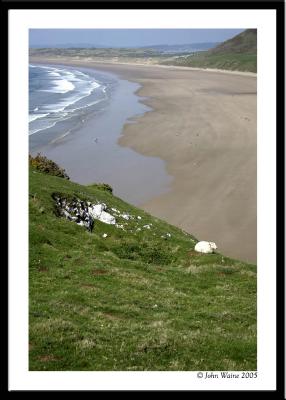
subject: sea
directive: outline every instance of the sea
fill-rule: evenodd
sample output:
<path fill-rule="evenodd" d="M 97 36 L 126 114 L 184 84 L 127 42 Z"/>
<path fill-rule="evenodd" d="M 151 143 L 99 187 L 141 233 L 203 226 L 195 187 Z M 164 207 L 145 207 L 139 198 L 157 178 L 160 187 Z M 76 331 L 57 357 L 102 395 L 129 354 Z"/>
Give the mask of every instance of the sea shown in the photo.
<path fill-rule="evenodd" d="M 75 129 L 79 127 L 79 124 L 84 122 L 86 117 L 96 109 L 102 108 L 109 99 L 113 88 L 116 84 L 116 80 L 107 75 L 86 73 L 81 70 L 71 67 L 44 65 L 39 65 L 29 64 L 29 135 L 39 135 L 40 132 L 50 130 L 56 126 L 62 134 L 68 134 L 71 128 Z M 59 125 L 65 121 L 65 133 Z"/>

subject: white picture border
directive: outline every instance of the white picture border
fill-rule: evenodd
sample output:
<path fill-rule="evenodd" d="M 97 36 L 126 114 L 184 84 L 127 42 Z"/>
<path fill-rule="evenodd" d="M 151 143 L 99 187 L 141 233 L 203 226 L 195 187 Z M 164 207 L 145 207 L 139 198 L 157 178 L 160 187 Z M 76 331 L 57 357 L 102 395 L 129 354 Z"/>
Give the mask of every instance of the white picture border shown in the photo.
<path fill-rule="evenodd" d="M 276 10 L 193 10 L 9 10 L 8 16 L 9 30 L 9 187 L 9 390 L 217 390 L 276 390 L 276 384 Z M 258 205 L 257 211 L 258 223 L 258 377 L 254 379 L 220 379 L 212 380 L 198 379 L 195 372 L 28 372 L 28 49 L 29 29 L 39 29 L 50 28 L 65 29 L 127 29 L 162 28 L 207 29 L 236 29 L 258 28 L 258 73 L 257 77 L 258 91 L 257 155 L 258 171 L 257 181 Z"/>

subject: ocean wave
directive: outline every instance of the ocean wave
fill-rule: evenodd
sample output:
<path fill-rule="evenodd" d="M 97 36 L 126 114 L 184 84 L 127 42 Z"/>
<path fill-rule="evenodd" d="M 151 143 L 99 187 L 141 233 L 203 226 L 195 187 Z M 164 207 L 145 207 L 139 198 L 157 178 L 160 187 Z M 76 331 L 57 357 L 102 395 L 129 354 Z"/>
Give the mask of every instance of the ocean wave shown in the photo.
<path fill-rule="evenodd" d="M 59 77 L 60 75 L 58 72 L 52 71 L 47 74 L 50 76 L 55 76 Z"/>
<path fill-rule="evenodd" d="M 61 100 L 56 103 L 51 104 L 43 106 L 42 109 L 47 111 L 50 113 L 56 113 L 65 111 L 70 112 L 67 108 L 73 105 L 74 105 L 80 101 L 91 95 L 94 90 L 103 86 L 96 82 L 91 82 L 93 83 L 89 86 L 91 87 L 86 87 L 80 91 L 76 94 L 67 98 Z M 76 109 L 86 108 L 86 105 L 82 105 L 81 107 L 77 107 Z M 105 99 L 100 99 L 100 101 L 101 101 Z"/>
<path fill-rule="evenodd" d="M 52 82 L 50 83 L 55 86 L 54 87 L 50 89 L 44 89 L 38 90 L 42 92 L 56 93 L 60 93 L 62 94 L 70 92 L 68 91 L 72 91 L 76 88 L 75 87 L 72 82 L 66 79 L 64 79 L 60 78 L 62 79 L 50 81 Z"/>
<path fill-rule="evenodd" d="M 55 126 L 59 122 L 66 120 L 88 108 L 99 103 L 107 98 L 106 86 L 89 75 L 75 69 L 71 70 L 64 68 L 45 66 L 36 66 L 44 71 L 42 76 L 40 72 L 36 73 L 35 77 L 34 96 L 31 105 L 31 110 L 29 116 L 29 134 L 31 135 Z M 46 92 L 48 97 L 42 97 L 45 95 L 39 93 L 39 104 L 37 100 L 37 92 Z M 30 64 L 30 67 L 35 67 Z"/>
<path fill-rule="evenodd" d="M 79 110 L 82 110 L 89 107 L 93 106 L 103 101 L 103 99 L 99 99 L 99 100 L 94 101 L 90 103 L 88 103 L 85 105 L 77 108 L 73 108 L 68 111 L 72 112 Z"/>
<path fill-rule="evenodd" d="M 29 136 L 39 132 L 43 130 L 51 128 L 55 126 L 58 121 L 54 122 L 51 124 L 43 128 L 31 129 L 29 132 Z"/>
<path fill-rule="evenodd" d="M 38 119 L 46 117 L 49 113 L 45 113 L 47 114 L 29 114 L 29 123 Z"/>

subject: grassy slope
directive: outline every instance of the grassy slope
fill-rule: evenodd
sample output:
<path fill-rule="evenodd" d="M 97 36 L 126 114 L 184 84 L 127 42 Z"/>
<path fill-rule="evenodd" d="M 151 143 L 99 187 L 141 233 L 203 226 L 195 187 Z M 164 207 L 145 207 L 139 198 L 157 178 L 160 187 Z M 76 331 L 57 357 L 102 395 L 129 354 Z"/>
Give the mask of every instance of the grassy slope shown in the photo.
<path fill-rule="evenodd" d="M 230 39 L 225 41 L 209 51 L 210 53 L 215 54 L 227 54 L 227 53 L 231 54 L 235 53 L 240 54 L 252 54 L 257 52 L 257 29 L 248 29 Z"/>
<path fill-rule="evenodd" d="M 82 186 L 57 177 L 46 175 L 30 169 L 30 273 L 29 277 L 30 303 L 30 334 L 29 339 L 30 359 L 29 370 L 229 370 L 256 370 L 256 266 L 229 259 L 219 254 L 201 255 L 193 251 L 196 240 L 186 233 L 131 206 L 108 193 L 92 187 Z M 123 221 L 129 223 L 125 231 L 96 221 L 93 234 L 74 223 L 55 216 L 52 192 L 59 192 L 94 201 L 104 201 L 107 205 L 132 214 L 142 216 L 142 220 Z M 135 228 L 152 222 L 152 229 L 134 232 Z M 172 235 L 169 239 L 160 238 L 168 232 Z M 101 238 L 103 233 L 109 234 L 106 239 Z"/>
<path fill-rule="evenodd" d="M 231 39 L 224 42 L 215 48 L 205 52 L 196 53 L 186 57 L 180 57 L 164 62 L 164 64 L 185 66 L 193 67 L 225 69 L 232 70 L 255 72 L 257 71 L 257 35 L 256 30 L 249 29 Z"/>
<path fill-rule="evenodd" d="M 189 67 L 200 68 L 212 68 L 216 69 L 229 70 L 251 72 L 257 72 L 257 59 L 256 54 L 209 54 L 202 52 L 191 56 L 179 58 L 172 61 L 171 60 L 164 63 L 164 64 L 169 65 L 185 66 Z"/>

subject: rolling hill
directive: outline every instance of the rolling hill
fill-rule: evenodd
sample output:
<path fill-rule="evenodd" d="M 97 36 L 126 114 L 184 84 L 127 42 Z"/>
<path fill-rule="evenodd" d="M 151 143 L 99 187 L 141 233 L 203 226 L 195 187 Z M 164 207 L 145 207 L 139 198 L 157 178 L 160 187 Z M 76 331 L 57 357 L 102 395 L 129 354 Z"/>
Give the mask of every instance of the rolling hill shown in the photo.
<path fill-rule="evenodd" d="M 225 257 L 219 253 L 203 254 L 193 251 L 197 240 L 191 235 L 154 217 L 114 196 L 109 185 L 96 185 L 82 186 L 68 180 L 62 170 L 52 175 L 40 171 L 32 162 L 30 166 L 29 219 L 29 370 L 74 371 L 82 370 L 97 371 L 140 371 L 243 370 L 256 370 L 256 266 Z M 91 231 L 67 218 L 58 210 L 59 198 L 69 203 L 104 205 L 105 212 L 113 215 L 112 223 L 106 223 L 97 218 Z"/>
<path fill-rule="evenodd" d="M 242 54 L 240 53 L 247 54 L 256 54 L 257 50 L 257 29 L 248 29 L 243 32 L 228 40 L 220 44 L 214 48 L 209 50 L 209 54 Z"/>
<path fill-rule="evenodd" d="M 163 64 L 193 67 L 200 68 L 211 68 L 242 71 L 257 72 L 257 29 L 248 29 L 232 38 L 205 52 L 194 53 L 190 55 L 177 57 L 162 62 Z"/>

